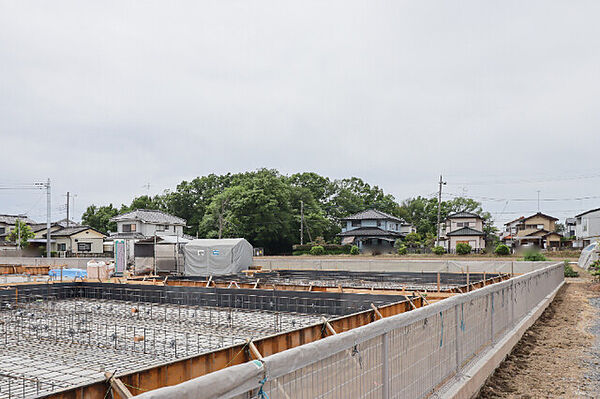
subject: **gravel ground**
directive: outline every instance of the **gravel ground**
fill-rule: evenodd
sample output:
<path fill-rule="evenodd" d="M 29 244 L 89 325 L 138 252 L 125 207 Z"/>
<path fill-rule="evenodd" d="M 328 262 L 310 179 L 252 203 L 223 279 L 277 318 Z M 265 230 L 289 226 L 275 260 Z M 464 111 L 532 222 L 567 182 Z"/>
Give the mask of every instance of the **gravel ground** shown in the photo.
<path fill-rule="evenodd" d="M 481 391 L 478 398 L 600 398 L 600 285 L 592 283 L 590 278 L 582 272 L 583 278 L 570 279 L 559 292 L 555 299 L 538 320 L 524 335 L 513 351 L 500 366 Z"/>

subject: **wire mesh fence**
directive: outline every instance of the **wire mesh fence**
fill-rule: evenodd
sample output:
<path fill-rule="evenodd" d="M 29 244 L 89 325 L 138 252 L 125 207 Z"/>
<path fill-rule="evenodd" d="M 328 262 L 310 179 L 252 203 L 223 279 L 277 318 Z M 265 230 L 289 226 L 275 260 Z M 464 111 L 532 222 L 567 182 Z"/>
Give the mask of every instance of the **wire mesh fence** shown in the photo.
<path fill-rule="evenodd" d="M 259 362 L 252 362 L 229 368 L 177 385 L 141 394 L 142 398 L 166 398 L 176 396 L 182 398 L 312 398 L 422 398 L 434 394 L 444 383 L 461 374 L 461 370 L 484 353 L 494 343 L 506 335 L 509 330 L 531 312 L 549 295 L 558 288 L 563 280 L 563 264 L 557 264 L 465 294 L 459 295 L 423 308 L 394 316 L 352 330 L 266 357 Z M 220 386 L 218 392 L 210 388 Z"/>

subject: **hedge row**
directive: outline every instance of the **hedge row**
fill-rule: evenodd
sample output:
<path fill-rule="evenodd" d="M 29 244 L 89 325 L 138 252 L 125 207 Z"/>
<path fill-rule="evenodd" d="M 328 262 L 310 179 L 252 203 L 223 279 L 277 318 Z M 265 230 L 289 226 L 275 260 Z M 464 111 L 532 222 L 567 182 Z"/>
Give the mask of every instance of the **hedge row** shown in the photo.
<path fill-rule="evenodd" d="M 331 255 L 350 254 L 351 249 L 351 245 L 322 244 L 324 245 L 319 245 L 324 248 L 324 255 Z M 293 255 L 305 255 L 310 253 L 311 248 L 316 245 L 293 245 Z"/>

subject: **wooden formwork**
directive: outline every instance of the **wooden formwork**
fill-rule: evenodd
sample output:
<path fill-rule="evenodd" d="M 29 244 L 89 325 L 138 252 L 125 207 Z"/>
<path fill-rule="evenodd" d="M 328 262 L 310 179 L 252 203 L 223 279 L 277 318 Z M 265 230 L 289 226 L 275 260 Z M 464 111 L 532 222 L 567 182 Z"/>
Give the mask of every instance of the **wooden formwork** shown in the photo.
<path fill-rule="evenodd" d="M 178 360 L 165 364 L 116 376 L 125 384 L 133 395 L 163 387 L 177 384 L 227 367 L 247 362 L 253 359 L 247 343 L 221 349 L 208 353 Z M 306 327 L 257 339 L 251 341 L 262 355 L 266 356 L 321 339 L 329 335 L 324 322 Z M 413 306 L 418 307 L 423 306 L 423 301 L 421 297 L 411 298 L 412 306 L 408 300 L 391 304 L 345 316 L 330 319 L 328 323 L 339 333 L 368 324 L 378 319 L 377 311 L 384 317 L 388 317 L 411 310 Z M 105 398 L 110 383 L 103 381 L 50 394 L 44 397 L 56 399 Z M 126 399 L 117 393 L 113 390 L 114 397 Z"/>
<path fill-rule="evenodd" d="M 18 265 L 0 264 L 0 274 L 15 274 L 38 275 L 49 275 L 50 265 Z"/>

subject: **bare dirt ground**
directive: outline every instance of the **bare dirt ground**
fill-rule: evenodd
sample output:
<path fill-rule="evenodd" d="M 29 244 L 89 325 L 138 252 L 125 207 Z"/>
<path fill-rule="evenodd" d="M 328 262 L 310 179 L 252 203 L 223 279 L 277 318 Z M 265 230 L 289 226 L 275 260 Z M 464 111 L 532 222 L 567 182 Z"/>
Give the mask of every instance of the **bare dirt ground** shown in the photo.
<path fill-rule="evenodd" d="M 581 278 L 569 279 L 540 318 L 524 335 L 513 351 L 490 378 L 479 394 L 478 398 L 600 398 L 600 285 L 592 282 L 590 276 L 580 270 Z"/>

